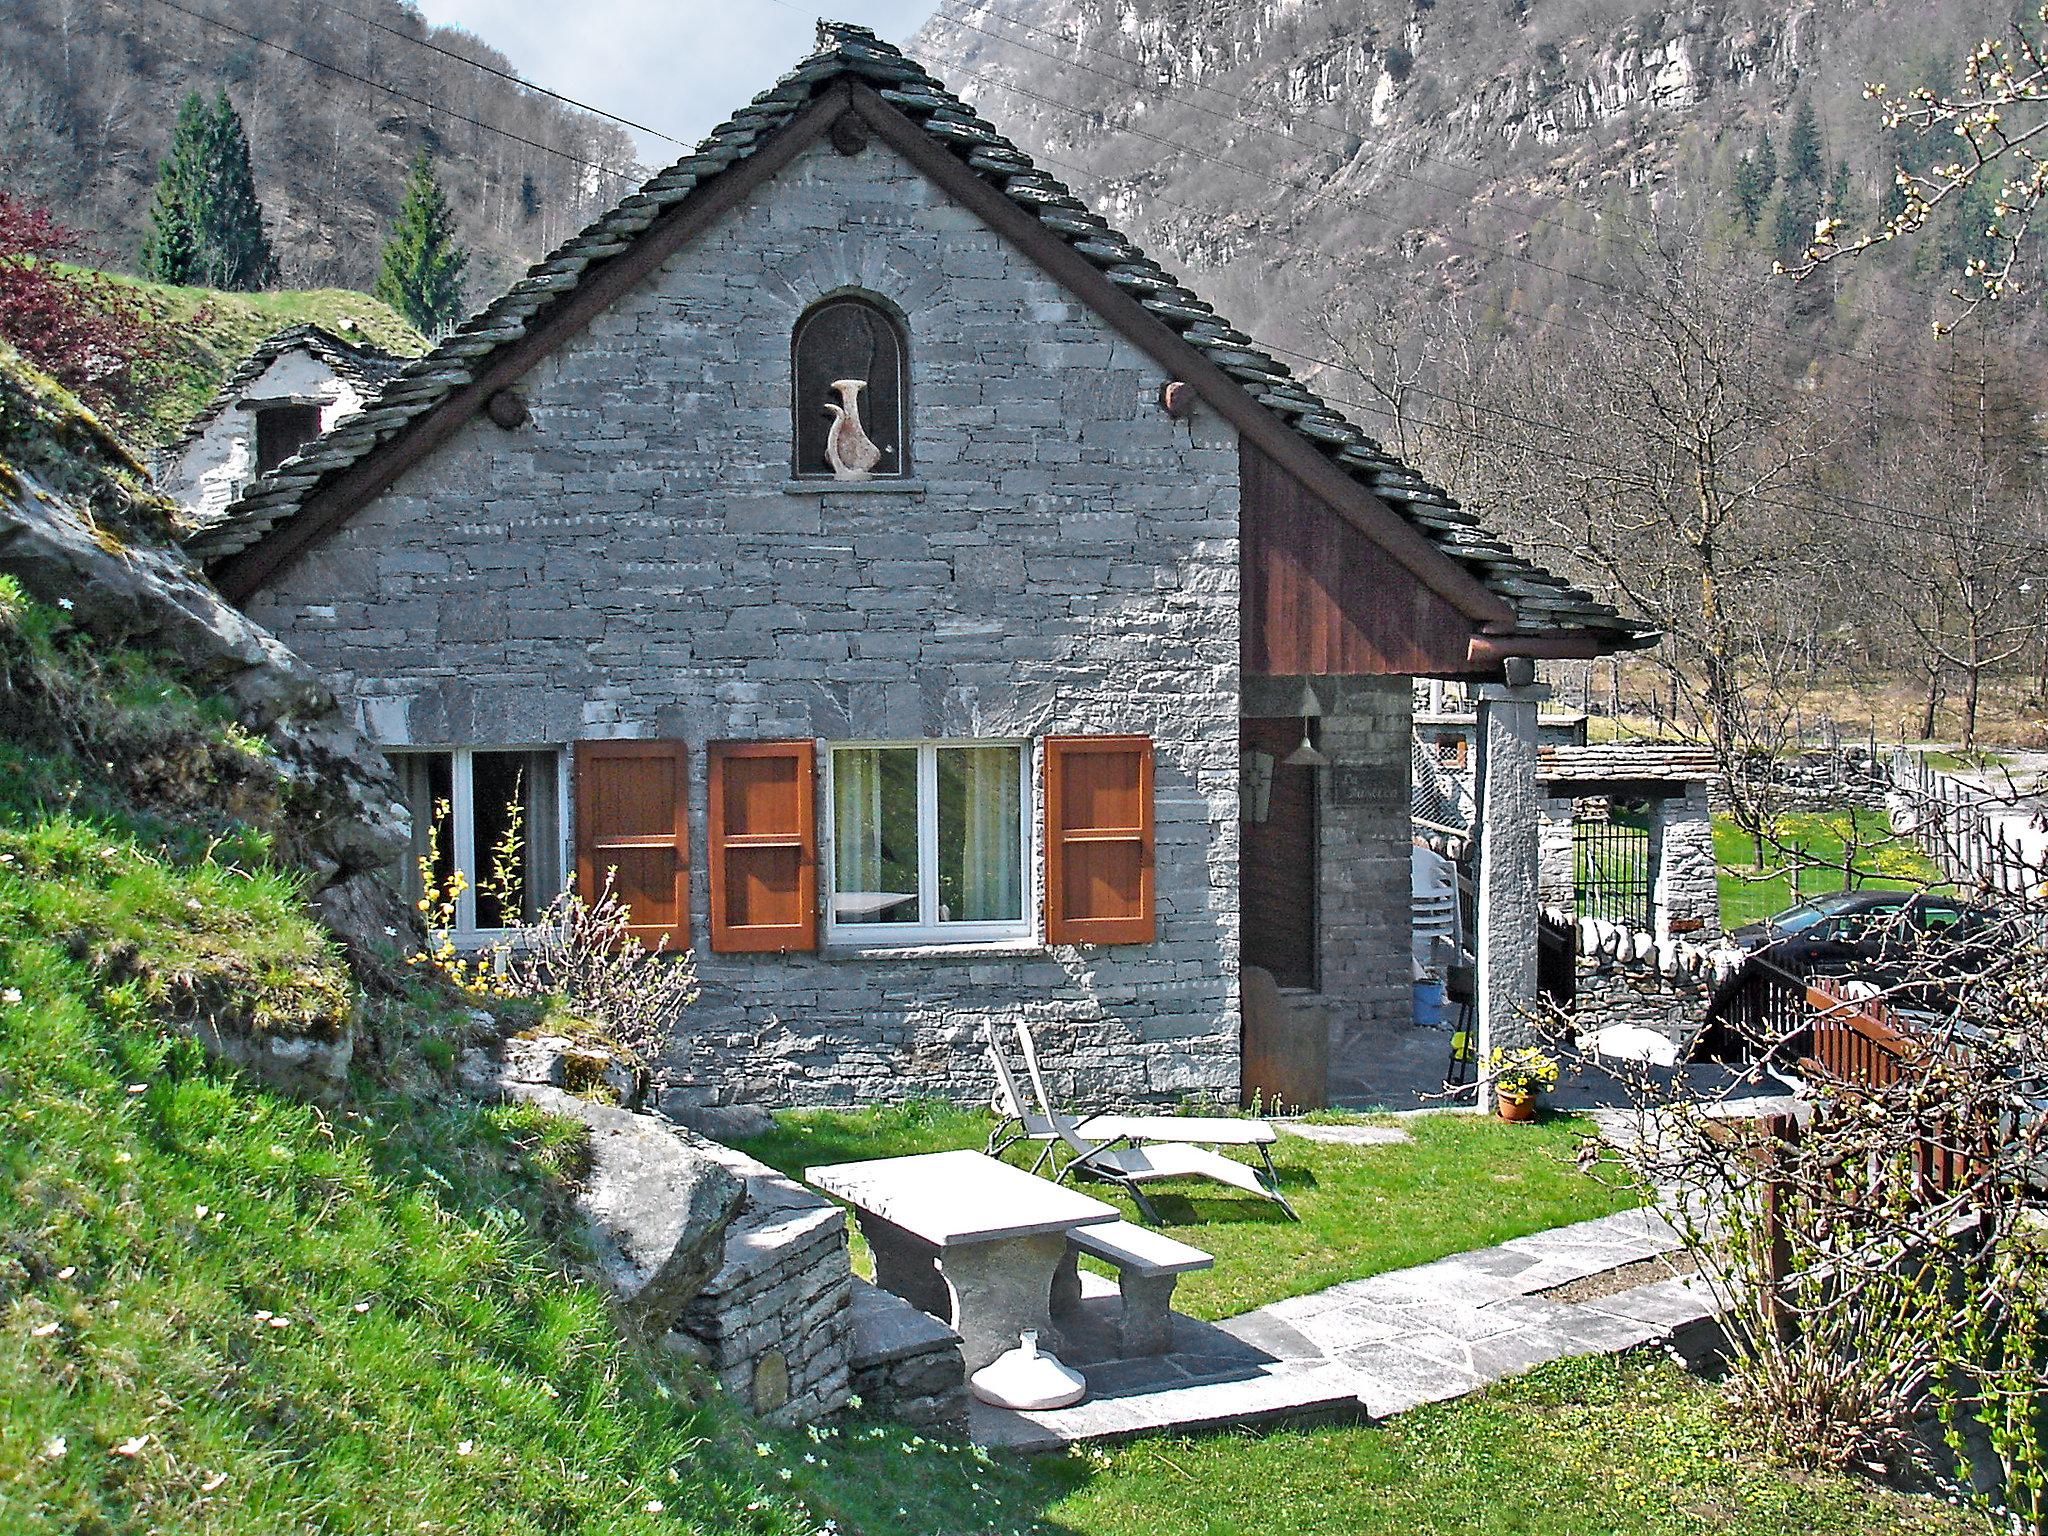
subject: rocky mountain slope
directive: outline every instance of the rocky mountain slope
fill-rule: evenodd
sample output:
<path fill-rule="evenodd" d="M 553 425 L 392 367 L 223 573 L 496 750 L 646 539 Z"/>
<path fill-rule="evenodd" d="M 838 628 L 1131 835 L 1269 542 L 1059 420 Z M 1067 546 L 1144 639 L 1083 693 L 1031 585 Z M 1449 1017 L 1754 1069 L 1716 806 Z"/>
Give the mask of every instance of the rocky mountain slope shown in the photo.
<path fill-rule="evenodd" d="M 399 201 L 407 165 L 423 149 L 433 156 L 471 249 L 470 292 L 478 302 L 500 291 L 528 264 L 628 188 L 635 152 L 623 130 L 472 67 L 470 59 L 510 75 L 510 62 L 465 31 L 429 26 L 402 0 L 351 0 L 347 6 L 192 6 L 124 0 L 8 0 L 0 49 L 0 141 L 9 147 L 0 185 L 53 206 L 67 223 L 96 232 L 115 264 L 134 259 L 155 178 L 183 94 L 226 88 L 248 129 L 258 187 L 288 287 L 372 287 L 380 242 Z"/>
<path fill-rule="evenodd" d="M 1278 338 L 1292 332 L 1339 287 L 1420 285 L 1486 295 L 1506 310 L 1535 315 L 1557 300 L 1578 304 L 1603 266 L 1603 245 L 1631 226 L 1733 218 L 1736 162 L 1769 140 L 1782 163 L 1799 109 L 1811 107 L 1822 169 L 1804 198 L 1839 183 L 1852 220 L 1876 211 L 1897 152 L 1861 95 L 1865 81 L 1941 78 L 1977 39 L 2008 24 L 2008 0 L 1739 0 L 1689 7 L 1646 7 L 1641 0 L 946 0 L 911 46 L 950 84 L 1162 257 L 1175 256 L 1233 319 Z M 1946 289 L 1939 251 L 1844 274 L 1840 282 L 1868 291 Z M 1754 258 L 1768 269 L 1773 218 L 1765 208 Z"/>

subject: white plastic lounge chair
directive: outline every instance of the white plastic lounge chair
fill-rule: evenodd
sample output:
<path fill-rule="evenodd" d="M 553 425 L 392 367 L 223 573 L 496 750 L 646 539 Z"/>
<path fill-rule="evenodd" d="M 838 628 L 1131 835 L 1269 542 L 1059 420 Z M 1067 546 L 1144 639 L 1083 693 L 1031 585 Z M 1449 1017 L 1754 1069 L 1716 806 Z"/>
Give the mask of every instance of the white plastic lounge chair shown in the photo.
<path fill-rule="evenodd" d="M 1299 1219 L 1274 1182 L 1270 1185 L 1251 1167 L 1183 1138 L 1138 1140 L 1105 1115 L 1084 1120 L 1056 1112 L 1045 1089 L 1029 1028 L 1019 1023 L 1015 1031 L 1040 1115 L 1069 1154 L 1063 1166 L 1053 1157 L 1055 1181 L 1060 1183 L 1076 1171 L 1125 1187 L 1149 1222 L 1159 1222 L 1158 1214 L 1140 1185 L 1165 1179 L 1204 1178 L 1274 1202 L 1293 1219 Z M 1165 1133 L 1176 1117 L 1144 1117 L 1147 1138 Z M 1055 1143 L 1049 1143 L 1040 1163 L 1053 1153 Z M 999 1085 L 1005 1072 L 999 1068 Z"/>
<path fill-rule="evenodd" d="M 1060 1117 L 1096 1141 L 1172 1142 L 1211 1146 L 1240 1146 L 1258 1149 L 1270 1184 L 1277 1182 L 1268 1150 L 1277 1139 L 1276 1129 L 1265 1120 L 1246 1117 L 1100 1114 Z M 992 1157 L 1021 1139 L 1053 1144 L 1061 1138 L 1051 1119 L 1031 1109 L 993 1026 L 989 1028 L 988 1051 L 995 1078 L 990 1108 L 997 1120 L 984 1149 Z M 1046 1160 L 1043 1152 L 1033 1171 Z"/>

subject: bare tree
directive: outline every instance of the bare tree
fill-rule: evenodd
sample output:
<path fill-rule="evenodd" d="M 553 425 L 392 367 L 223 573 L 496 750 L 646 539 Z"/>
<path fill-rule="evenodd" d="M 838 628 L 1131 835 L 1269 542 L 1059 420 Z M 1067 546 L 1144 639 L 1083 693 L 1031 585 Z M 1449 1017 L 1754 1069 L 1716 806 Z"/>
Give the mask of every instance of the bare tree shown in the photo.
<path fill-rule="evenodd" d="M 1686 727 L 1711 744 L 1737 793 L 1736 813 L 1759 845 L 1777 813 L 1770 774 L 1751 773 L 1752 759 L 1776 757 L 1794 732 L 1794 686 L 1813 667 L 1818 639 L 1810 610 L 1840 573 L 1827 562 L 1811 488 L 1832 437 L 1813 397 L 1791 386 L 1763 323 L 1776 307 L 1768 277 L 1741 274 L 1685 233 L 1631 248 L 1616 283 L 1631 293 L 1631 305 L 1598 325 L 1508 341 L 1467 358 L 1470 371 L 1450 393 L 1470 397 L 1470 414 L 1429 435 L 1429 462 L 1455 460 L 1460 489 L 1524 542 L 1664 633 L 1655 657 Z"/>

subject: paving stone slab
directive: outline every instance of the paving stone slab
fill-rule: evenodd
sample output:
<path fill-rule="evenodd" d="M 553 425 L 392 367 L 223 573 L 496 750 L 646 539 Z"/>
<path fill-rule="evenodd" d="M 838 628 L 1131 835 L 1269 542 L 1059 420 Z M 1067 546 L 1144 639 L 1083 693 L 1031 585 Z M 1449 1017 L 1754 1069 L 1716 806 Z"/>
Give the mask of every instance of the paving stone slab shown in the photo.
<path fill-rule="evenodd" d="M 1185 1432 L 1340 1420 L 1360 1416 L 1360 1398 L 1353 1372 L 1336 1362 L 1275 1366 L 1251 1378 L 1218 1383 L 1199 1383 L 1152 1393 L 1090 1399 L 1070 1408 L 1027 1414 L 999 1410 L 977 1402 L 971 1409 L 970 1432 L 976 1443 L 1026 1452 L 1054 1451 L 1084 1441 L 1116 1440 L 1164 1431 Z"/>
<path fill-rule="evenodd" d="M 1382 1419 L 1427 1403 L 1446 1401 L 1469 1394 L 1483 1384 L 1476 1375 L 1449 1362 L 1391 1344 L 1344 1359 L 1354 1373 L 1357 1397 L 1372 1418 Z"/>
<path fill-rule="evenodd" d="M 1665 1330 L 1674 1330 L 1716 1315 L 1721 1308 L 1706 1283 L 1684 1277 L 1670 1277 L 1582 1303 L 1585 1309 L 1654 1325 Z"/>

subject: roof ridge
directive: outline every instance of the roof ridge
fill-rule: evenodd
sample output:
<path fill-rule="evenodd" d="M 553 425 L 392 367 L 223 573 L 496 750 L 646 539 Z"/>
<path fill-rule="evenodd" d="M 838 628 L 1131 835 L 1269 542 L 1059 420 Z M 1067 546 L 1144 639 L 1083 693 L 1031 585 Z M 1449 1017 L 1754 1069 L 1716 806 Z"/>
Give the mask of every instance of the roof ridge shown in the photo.
<path fill-rule="evenodd" d="M 296 513 L 308 493 L 474 379 L 488 355 L 519 338 L 594 269 L 624 251 L 663 214 L 742 161 L 836 80 L 853 79 L 865 85 L 1067 244 L 1179 338 L 1198 350 L 1348 478 L 1360 485 L 1513 610 L 1520 629 L 1593 631 L 1617 648 L 1645 643 L 1647 633 L 1607 605 L 1512 550 L 1444 490 L 1407 466 L 1122 234 L 916 61 L 866 27 L 820 18 L 814 50 L 682 156 L 536 263 L 500 297 L 462 322 L 430 352 L 400 369 L 367 407 L 251 486 L 217 522 L 191 536 L 191 546 L 211 563 L 239 555 Z"/>

